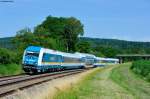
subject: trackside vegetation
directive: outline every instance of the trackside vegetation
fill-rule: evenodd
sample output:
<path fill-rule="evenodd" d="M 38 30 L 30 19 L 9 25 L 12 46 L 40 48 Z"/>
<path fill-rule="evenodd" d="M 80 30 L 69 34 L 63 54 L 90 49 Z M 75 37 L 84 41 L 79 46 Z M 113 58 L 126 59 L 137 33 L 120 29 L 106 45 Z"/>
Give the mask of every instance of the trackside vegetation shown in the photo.
<path fill-rule="evenodd" d="M 57 94 L 55 95 L 54 99 L 150 99 L 150 83 L 144 80 L 133 72 L 130 68 L 132 64 L 131 63 L 127 63 L 125 64 L 110 66 L 106 67 L 102 69 L 100 69 L 90 75 L 88 75 L 81 81 L 76 85 L 72 86 L 73 87 L 64 91 L 59 90 Z M 49 99 L 48 97 L 47 99 Z"/>
<path fill-rule="evenodd" d="M 55 99 L 133 99 L 131 94 L 129 93 L 117 84 L 113 82 L 110 78 L 111 70 L 117 66 L 119 65 L 115 65 L 113 66 L 109 66 L 102 69 L 101 67 L 100 69 L 84 78 L 83 80 L 79 82 L 79 84 L 73 86 L 72 88 L 65 91 L 59 91 L 54 98 Z"/>
<path fill-rule="evenodd" d="M 134 73 L 135 71 L 135 73 L 140 75 L 150 82 L 150 61 L 146 60 L 138 60 L 140 61 L 136 61 L 132 63 L 131 70 L 133 70 Z"/>
<path fill-rule="evenodd" d="M 141 78 L 139 75 L 137 75 L 130 69 L 132 64 L 130 63 L 126 63 L 128 64 L 124 64 L 118 67 L 113 69 L 111 73 L 110 77 L 115 83 L 119 85 L 131 94 L 132 94 L 133 98 L 131 99 L 150 99 L 150 83 Z"/>
<path fill-rule="evenodd" d="M 22 73 L 22 69 L 18 62 L 19 62 L 16 54 L 13 52 L 9 50 L 4 48 L 0 48 L 0 76 L 13 75 L 19 74 Z"/>
<path fill-rule="evenodd" d="M 5 64 L 18 63 L 17 60 L 17 56 L 14 52 L 9 50 L 5 48 L 0 48 L 0 64 Z"/>
<path fill-rule="evenodd" d="M 84 97 L 88 96 L 90 92 L 91 92 L 96 88 L 92 87 L 92 82 L 90 81 L 94 80 L 95 77 L 93 76 L 96 75 L 99 71 L 100 73 L 101 69 L 97 69 L 99 70 L 95 71 L 89 75 L 88 75 L 77 84 L 71 88 L 67 90 L 63 91 L 59 91 L 54 97 L 54 99 L 79 99 L 80 97 Z"/>
<path fill-rule="evenodd" d="M 21 66 L 20 66 L 16 64 L 6 64 L 4 65 L 0 64 L 0 69 L 1 67 L 0 72 L 0 76 L 4 76 L 13 75 L 21 74 L 23 72 Z"/>

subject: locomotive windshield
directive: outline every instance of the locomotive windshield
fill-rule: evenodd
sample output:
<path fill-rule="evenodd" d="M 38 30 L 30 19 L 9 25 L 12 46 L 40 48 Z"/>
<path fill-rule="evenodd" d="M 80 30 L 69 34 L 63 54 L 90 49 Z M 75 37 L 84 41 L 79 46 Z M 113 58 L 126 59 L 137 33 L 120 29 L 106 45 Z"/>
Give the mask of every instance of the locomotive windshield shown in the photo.
<path fill-rule="evenodd" d="M 38 57 L 39 55 L 39 53 L 35 52 L 26 52 L 26 56 L 34 56 Z"/>

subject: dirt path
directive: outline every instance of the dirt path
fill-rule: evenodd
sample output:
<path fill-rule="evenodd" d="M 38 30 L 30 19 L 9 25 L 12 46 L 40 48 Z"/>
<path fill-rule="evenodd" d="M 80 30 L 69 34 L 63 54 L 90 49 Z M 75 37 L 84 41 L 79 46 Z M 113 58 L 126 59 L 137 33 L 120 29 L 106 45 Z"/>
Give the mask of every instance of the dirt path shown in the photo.
<path fill-rule="evenodd" d="M 114 66 L 107 68 L 100 72 L 95 76 L 95 79 L 92 86 L 93 87 L 96 89 L 87 97 L 82 97 L 81 95 L 80 99 L 133 99 L 133 98 L 132 94 L 131 94 L 114 82 L 109 78 L 112 70 L 112 69 L 117 66 L 112 67 Z"/>

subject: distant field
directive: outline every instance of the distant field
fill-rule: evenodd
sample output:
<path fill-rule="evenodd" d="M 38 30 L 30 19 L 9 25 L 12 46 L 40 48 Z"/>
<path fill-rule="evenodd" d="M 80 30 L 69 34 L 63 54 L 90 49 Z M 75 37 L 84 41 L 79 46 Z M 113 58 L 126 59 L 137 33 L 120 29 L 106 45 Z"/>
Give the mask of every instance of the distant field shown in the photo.
<path fill-rule="evenodd" d="M 70 89 L 65 91 L 61 91 L 57 93 L 54 99 L 150 99 L 150 83 L 147 82 L 143 80 L 139 77 L 130 71 L 129 68 L 132 65 L 129 63 L 127 64 L 112 66 L 110 66 L 106 68 L 102 69 L 100 69 L 92 74 L 93 75 L 89 75 L 77 85 Z"/>

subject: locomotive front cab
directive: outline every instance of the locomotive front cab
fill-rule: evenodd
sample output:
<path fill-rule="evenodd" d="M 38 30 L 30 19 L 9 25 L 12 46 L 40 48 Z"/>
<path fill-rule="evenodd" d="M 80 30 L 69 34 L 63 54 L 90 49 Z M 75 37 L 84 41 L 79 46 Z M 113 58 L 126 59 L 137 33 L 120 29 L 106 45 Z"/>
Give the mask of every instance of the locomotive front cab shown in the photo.
<path fill-rule="evenodd" d="M 23 68 L 26 73 L 33 73 L 38 72 L 38 62 L 40 50 L 38 47 L 29 47 L 25 50 L 23 58 Z"/>
<path fill-rule="evenodd" d="M 39 53 L 35 52 L 27 51 L 25 55 L 25 57 L 24 64 L 34 66 L 36 66 L 38 62 Z"/>

